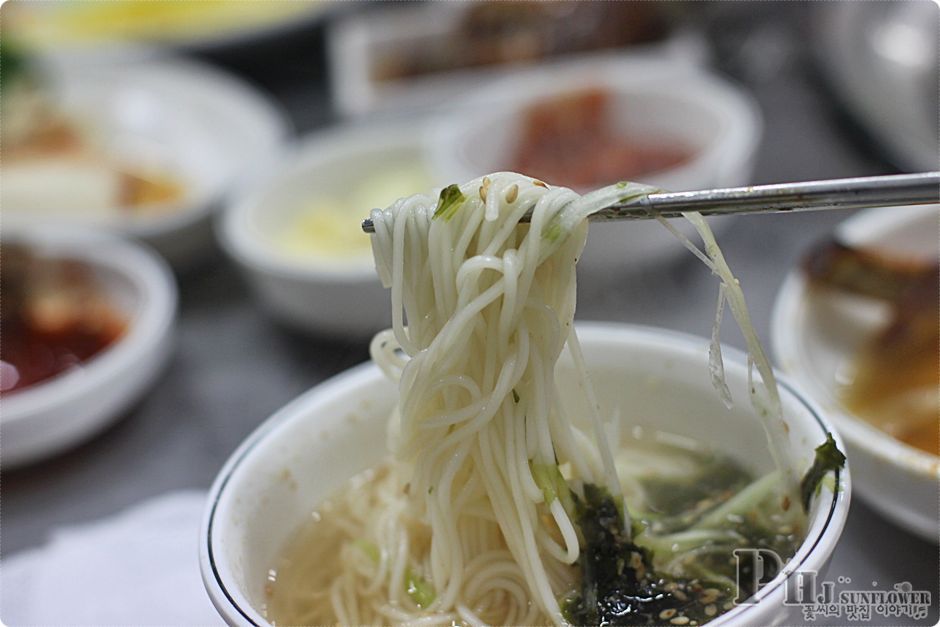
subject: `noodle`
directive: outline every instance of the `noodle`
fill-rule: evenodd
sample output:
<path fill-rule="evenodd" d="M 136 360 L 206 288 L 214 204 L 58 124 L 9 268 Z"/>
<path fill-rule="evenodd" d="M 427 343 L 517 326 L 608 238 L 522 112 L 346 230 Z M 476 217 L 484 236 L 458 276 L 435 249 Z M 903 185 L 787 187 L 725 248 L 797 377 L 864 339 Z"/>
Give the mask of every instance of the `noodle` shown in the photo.
<path fill-rule="evenodd" d="M 582 195 L 513 173 L 499 173 L 443 189 L 438 199 L 418 194 L 371 213 L 375 231 L 372 241 L 377 271 L 392 300 L 392 328 L 375 336 L 370 353 L 384 374 L 398 384 L 401 397 L 389 423 L 389 446 L 394 459 L 363 493 L 352 490 L 341 501 L 341 573 L 310 573 L 310 590 L 329 590 L 303 618 L 313 623 L 506 624 L 567 623 L 558 600 L 576 588 L 581 550 L 573 501 L 583 497 L 582 485 L 600 485 L 617 499 L 628 541 L 631 525 L 609 442 L 617 427 L 605 425 L 573 326 L 576 296 L 575 265 L 585 243 L 588 215 L 619 200 L 641 197 L 654 189 L 634 184 L 620 184 Z M 764 396 L 752 395 L 770 414 L 779 415 L 779 398 L 773 376 L 755 338 L 738 285 L 700 215 L 688 215 L 706 243 L 704 254 L 680 234 L 679 238 L 722 279 L 717 314 L 719 324 L 725 302 L 742 328 L 764 385 Z M 576 383 L 591 413 L 584 429 L 562 414 L 554 367 L 566 346 L 573 363 Z M 715 327 L 709 369 L 723 397 L 729 402 Z M 714 538 L 717 531 L 695 531 L 690 538 Z M 530 211 L 530 224 L 519 222 Z M 768 431 L 776 462 L 780 460 Z"/>
<path fill-rule="evenodd" d="M 401 397 L 394 454 L 411 472 L 408 484 L 415 518 L 428 520 L 433 532 L 425 573 L 438 595 L 427 611 L 456 612 L 465 620 L 505 623 L 529 622 L 533 608 L 551 622 L 564 623 L 557 599 L 571 584 L 570 567 L 580 556 L 575 526 L 558 498 L 548 503 L 535 469 L 569 463 L 578 470 L 577 480 L 604 484 L 614 495 L 621 492 L 597 406 L 572 329 L 575 300 L 574 266 L 584 244 L 587 214 L 605 204 L 598 196 L 581 198 L 567 189 L 545 187 L 526 177 L 502 172 L 450 189 L 456 207 L 445 205 L 447 189 L 438 204 L 425 197 L 403 200 L 384 211 L 373 211 L 375 257 L 379 275 L 392 290 L 393 334 L 398 346 L 410 357 L 399 378 Z M 592 409 L 592 433 L 574 436 L 575 426 L 557 416 L 554 365 L 567 342 L 574 358 L 582 388 Z M 502 555 L 502 575 L 482 589 L 470 565 L 492 570 L 497 566 L 479 555 Z M 387 373 L 398 370 L 384 360 L 389 354 L 389 336 L 379 335 L 373 345 L 373 357 Z M 491 553 L 469 553 L 463 534 L 481 538 Z M 478 599 L 475 604 L 488 615 L 456 608 L 458 600 Z M 517 224 L 530 208 L 533 214 L 528 228 Z M 473 511 L 491 509 L 492 520 L 481 520 Z"/>

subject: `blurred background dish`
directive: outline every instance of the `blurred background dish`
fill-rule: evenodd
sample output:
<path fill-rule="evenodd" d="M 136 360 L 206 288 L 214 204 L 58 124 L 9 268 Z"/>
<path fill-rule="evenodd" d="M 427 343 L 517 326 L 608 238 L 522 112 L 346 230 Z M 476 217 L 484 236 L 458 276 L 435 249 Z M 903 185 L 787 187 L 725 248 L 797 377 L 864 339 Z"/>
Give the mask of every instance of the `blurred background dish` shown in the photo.
<path fill-rule="evenodd" d="M 50 228 L 18 229 L 4 226 L 2 276 L 3 285 L 2 336 L 3 347 L 0 380 L 3 395 L 2 432 L 2 461 L 4 470 L 44 457 L 80 442 L 117 418 L 152 385 L 170 356 L 177 297 L 175 284 L 164 262 L 143 247 L 101 233 L 73 228 Z"/>
<path fill-rule="evenodd" d="M 519 72 L 475 92 L 460 107 L 440 116 L 427 135 L 428 148 L 438 179 L 461 182 L 493 171 L 512 170 L 545 177 L 548 183 L 570 187 L 582 192 L 622 180 L 642 181 L 673 192 L 749 184 L 762 126 L 759 109 L 746 93 L 713 73 L 687 64 L 658 59 L 599 56 L 544 65 Z M 624 267 L 653 264 L 685 250 L 660 224 L 646 222 L 631 224 L 611 224 L 592 230 L 578 271 L 588 276 Z M 715 229 L 727 221 L 715 220 Z"/>
<path fill-rule="evenodd" d="M 427 3 L 348 16 L 329 25 L 328 38 L 334 107 L 343 116 L 360 116 L 373 113 L 407 113 L 438 108 L 484 84 L 513 73 L 517 69 L 568 56 L 608 50 L 634 55 L 659 55 L 693 64 L 704 62 L 708 50 L 698 31 L 678 25 L 668 4 L 630 2 L 614 3 L 539 2 L 502 2 Z"/>
<path fill-rule="evenodd" d="M 831 2 L 814 7 L 818 18 L 815 22 L 814 39 L 817 61 L 837 98 L 869 135 L 882 146 L 899 167 L 916 171 L 936 169 L 938 161 L 937 142 L 940 114 L 937 95 L 940 91 L 940 51 L 937 36 L 937 4 L 930 2 Z"/>
<path fill-rule="evenodd" d="M 940 224 L 940 205 L 916 207 L 889 207 L 865 211 L 840 225 L 833 240 L 824 242 L 809 254 L 802 269 L 794 269 L 781 288 L 774 311 L 772 333 L 774 349 L 782 369 L 792 375 L 832 417 L 846 441 L 858 492 L 871 505 L 893 521 L 931 541 L 937 542 L 940 463 L 938 453 L 940 398 L 937 369 L 940 358 L 937 231 Z"/>
<path fill-rule="evenodd" d="M 54 224 L 63 222 L 101 225 L 149 242 L 175 265 L 184 266 L 205 253 L 211 239 L 209 216 L 233 183 L 270 158 L 286 136 L 286 120 L 276 106 L 242 82 L 208 66 L 178 58 L 108 67 L 82 67 L 19 63 L 20 72 L 4 73 L 3 108 L 3 185 L 0 196 L 6 223 Z"/>
<path fill-rule="evenodd" d="M 116 58 L 124 46 L 142 43 L 199 50 L 208 50 L 224 47 L 249 45 L 260 38 L 272 36 L 293 30 L 321 17 L 339 4 L 330 0 L 273 3 L 261 0 L 213 0 L 209 2 L 141 2 L 133 0 L 112 0 L 100 3 L 69 0 L 52 3 L 36 3 L 17 0 L 9 3 L 3 17 L 16 29 L 18 39 L 33 51 L 61 54 L 112 55 Z"/>
<path fill-rule="evenodd" d="M 421 134 L 415 125 L 383 124 L 339 128 L 309 136 L 286 152 L 268 171 L 245 189 L 227 209 L 218 230 L 223 247 L 238 264 L 255 293 L 260 306 L 282 322 L 309 331 L 362 338 L 386 326 L 390 317 L 388 297 L 375 272 L 370 241 L 361 231 L 360 223 L 372 208 L 385 206 L 420 189 L 429 190 L 436 184 L 422 148 Z"/>
<path fill-rule="evenodd" d="M 537 178 L 585 191 L 623 180 L 645 180 L 661 172 L 679 167 L 691 161 L 701 149 L 698 145 L 694 147 L 681 138 L 656 136 L 641 124 L 628 125 L 634 128 L 624 128 L 617 123 L 616 109 L 634 107 L 643 104 L 619 98 L 603 87 L 597 86 L 566 92 L 534 102 L 522 111 L 518 130 L 510 134 L 517 137 L 507 165 L 498 169 L 526 173 Z M 487 137 L 488 129 L 483 129 L 480 135 Z"/>

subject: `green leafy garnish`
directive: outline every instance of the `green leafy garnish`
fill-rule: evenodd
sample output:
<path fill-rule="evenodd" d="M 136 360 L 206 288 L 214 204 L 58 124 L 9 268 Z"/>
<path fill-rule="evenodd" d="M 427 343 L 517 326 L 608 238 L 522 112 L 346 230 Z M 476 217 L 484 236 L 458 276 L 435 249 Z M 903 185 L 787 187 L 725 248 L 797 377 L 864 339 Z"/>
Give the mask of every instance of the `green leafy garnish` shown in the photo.
<path fill-rule="evenodd" d="M 422 577 L 413 573 L 409 566 L 405 573 L 405 581 L 406 591 L 411 599 L 421 608 L 426 608 L 432 604 L 436 597 L 435 591 L 432 585 Z"/>
<path fill-rule="evenodd" d="M 827 432 L 826 441 L 815 449 L 815 458 L 813 464 L 803 477 L 800 486 L 801 498 L 804 511 L 808 511 L 811 498 L 818 489 L 827 473 L 831 471 L 837 474 L 840 469 L 844 467 L 846 459 L 845 455 L 839 450 L 831 433 Z"/>
<path fill-rule="evenodd" d="M 465 201 L 465 197 L 457 184 L 452 184 L 442 189 L 440 194 L 437 207 L 433 215 L 433 220 L 442 217 L 446 220 L 450 220 L 455 214 L 460 205 Z"/>
<path fill-rule="evenodd" d="M 17 77 L 25 74 L 25 60 L 23 56 L 14 46 L 7 42 L 3 42 L 0 46 L 0 89 L 5 89 L 9 87 Z"/>
<path fill-rule="evenodd" d="M 652 572 L 652 554 L 647 550 L 632 543 L 623 523 L 623 517 L 616 501 L 605 488 L 585 483 L 583 499 L 574 494 L 576 520 L 583 538 L 582 551 L 578 561 L 581 572 L 580 590 L 566 598 L 561 605 L 567 621 L 577 625 L 609 625 L 654 624 L 661 621 L 659 612 L 674 605 L 673 595 L 665 586 L 665 582 Z"/>
<path fill-rule="evenodd" d="M 533 479 L 542 492 L 545 504 L 550 505 L 556 498 L 561 500 L 562 505 L 568 513 L 574 511 L 574 504 L 569 487 L 558 466 L 554 464 L 547 464 L 531 463 L 531 470 Z"/>
<path fill-rule="evenodd" d="M 426 608 L 433 602 L 436 596 L 433 586 L 422 577 L 414 573 L 409 566 L 405 571 L 405 585 L 406 591 L 412 600 L 421 608 Z M 377 564 L 380 562 L 380 552 L 378 546 L 371 542 L 363 539 L 353 541 L 353 545 L 360 550 L 371 560 Z"/>
<path fill-rule="evenodd" d="M 353 545 L 364 553 L 371 560 L 376 563 L 380 563 L 380 552 L 378 546 L 367 540 L 360 539 L 354 541 Z"/>
<path fill-rule="evenodd" d="M 556 215 L 547 223 L 543 230 L 543 237 L 553 243 L 559 240 L 559 239 L 563 234 L 560 217 Z"/>
<path fill-rule="evenodd" d="M 678 578 L 653 570 L 653 551 L 633 543 L 624 526 L 624 519 L 618 500 L 607 489 L 593 484 L 584 484 L 584 498 L 573 493 L 576 521 L 582 540 L 582 549 L 578 564 L 582 573 L 579 588 L 561 600 L 562 613 L 569 623 L 576 625 L 692 625 L 705 623 L 715 616 L 717 609 L 734 600 L 734 588 L 706 578 Z"/>

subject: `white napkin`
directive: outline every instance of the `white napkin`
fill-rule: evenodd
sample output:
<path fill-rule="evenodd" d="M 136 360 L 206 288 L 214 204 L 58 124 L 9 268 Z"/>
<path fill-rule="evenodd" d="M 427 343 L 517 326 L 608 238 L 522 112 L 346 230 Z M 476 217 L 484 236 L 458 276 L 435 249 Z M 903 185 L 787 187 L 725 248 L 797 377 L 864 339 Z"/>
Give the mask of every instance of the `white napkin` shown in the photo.
<path fill-rule="evenodd" d="M 206 497 L 204 492 L 186 491 L 169 493 L 137 505 L 111 518 L 55 531 L 46 546 L 3 559 L 0 568 L 0 616 L 5 625 L 16 627 L 31 625 L 93 625 L 97 627 L 123 625 L 166 625 L 191 627 L 222 624 L 207 596 L 200 577 L 198 558 L 198 531 Z"/>

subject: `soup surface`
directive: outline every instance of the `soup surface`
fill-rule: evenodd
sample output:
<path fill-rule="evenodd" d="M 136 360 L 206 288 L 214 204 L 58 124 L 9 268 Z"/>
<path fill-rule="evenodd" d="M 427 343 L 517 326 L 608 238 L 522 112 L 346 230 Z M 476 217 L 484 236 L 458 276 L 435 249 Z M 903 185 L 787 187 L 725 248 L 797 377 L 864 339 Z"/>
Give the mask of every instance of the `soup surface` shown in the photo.
<path fill-rule="evenodd" d="M 629 509 L 644 530 L 635 538 L 638 545 L 652 551 L 654 567 L 688 580 L 686 602 L 659 611 L 650 624 L 668 623 L 678 617 L 681 624 L 700 624 L 731 609 L 738 594 L 748 596 L 753 592 L 745 581 L 740 592 L 735 581 L 737 563 L 731 552 L 736 548 L 769 548 L 785 560 L 794 554 L 804 535 L 805 518 L 797 503 L 783 511 L 760 507 L 771 494 L 756 498 L 743 512 L 733 504 L 745 488 L 755 485 L 754 476 L 727 456 L 699 447 L 686 438 L 659 432 L 649 434 L 634 428 L 616 450 L 616 465 Z M 381 560 L 380 548 L 366 538 L 364 521 L 378 514 L 393 501 L 402 497 L 394 461 L 387 461 L 356 476 L 312 513 L 267 573 L 265 616 L 275 625 L 335 624 L 340 621 L 333 611 L 331 597 L 339 591 L 335 583 L 346 559 L 361 563 L 365 569 Z M 409 569 L 401 584 L 418 604 L 428 606 L 436 593 L 418 569 Z M 414 519 L 407 542 L 427 546 L 431 541 L 430 526 Z M 476 611 L 483 618 L 489 612 L 499 616 L 499 591 L 490 598 L 481 594 Z M 570 575 L 573 589 L 582 573 L 573 565 Z M 768 516 L 764 510 L 778 511 Z"/>

